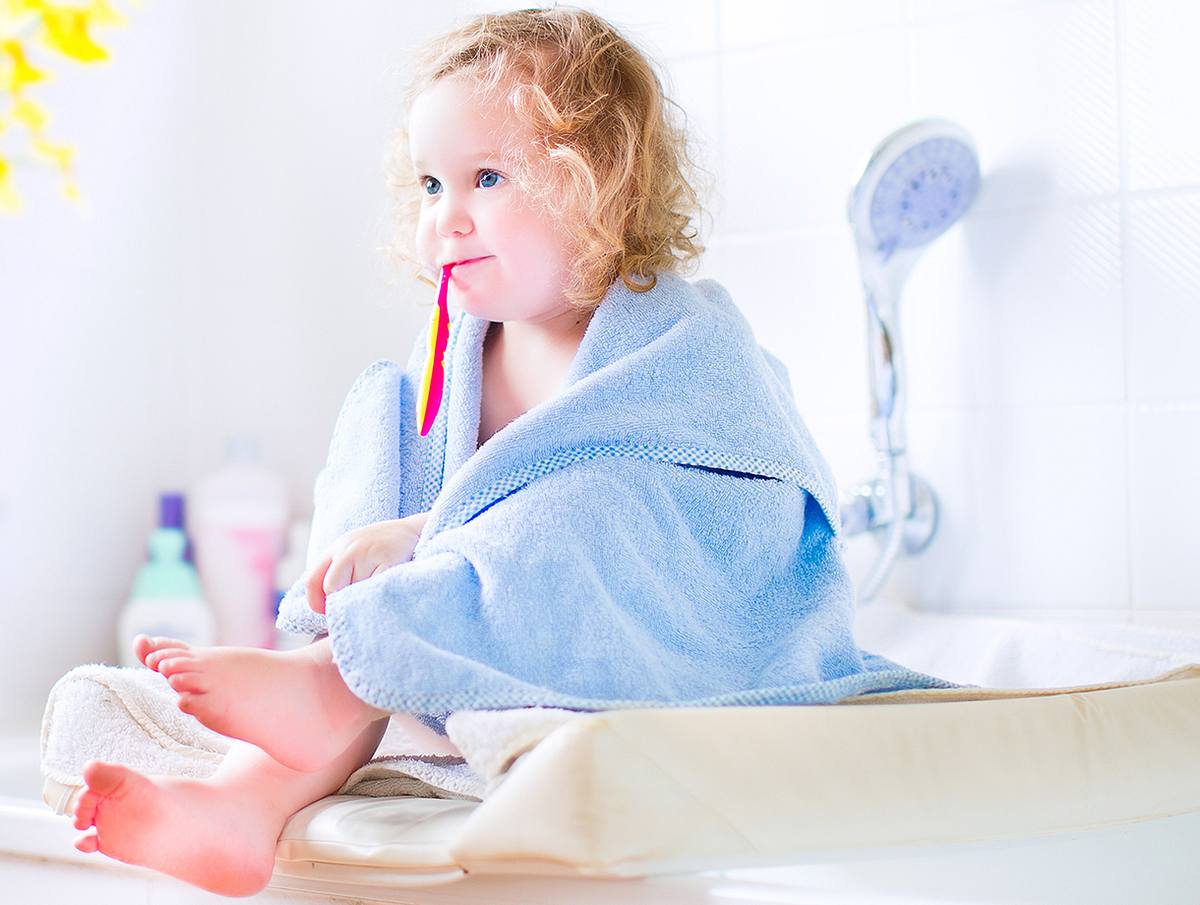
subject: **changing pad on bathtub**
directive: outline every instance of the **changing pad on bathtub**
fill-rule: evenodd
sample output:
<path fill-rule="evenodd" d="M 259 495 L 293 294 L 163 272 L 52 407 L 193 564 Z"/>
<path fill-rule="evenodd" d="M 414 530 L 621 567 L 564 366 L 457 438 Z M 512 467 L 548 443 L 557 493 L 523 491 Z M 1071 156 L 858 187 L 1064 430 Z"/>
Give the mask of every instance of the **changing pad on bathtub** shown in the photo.
<path fill-rule="evenodd" d="M 1143 681 L 1048 689 L 938 689 L 877 694 L 832 705 L 611 711 L 599 713 L 542 713 L 539 727 L 512 734 L 507 742 L 486 741 L 486 719 L 502 728 L 500 713 L 474 713 L 478 740 L 455 727 L 456 712 L 446 726 L 466 755 L 487 750 L 491 759 L 477 768 L 493 774 L 481 802 L 465 798 L 331 796 L 298 812 L 284 828 L 277 852 L 277 877 L 354 885 L 431 883 L 450 880 L 465 873 L 624 876 L 794 863 L 832 853 L 1007 839 L 1084 830 L 1200 810 L 1200 664 Z M 63 788 L 47 781 L 47 802 L 62 798 Z"/>

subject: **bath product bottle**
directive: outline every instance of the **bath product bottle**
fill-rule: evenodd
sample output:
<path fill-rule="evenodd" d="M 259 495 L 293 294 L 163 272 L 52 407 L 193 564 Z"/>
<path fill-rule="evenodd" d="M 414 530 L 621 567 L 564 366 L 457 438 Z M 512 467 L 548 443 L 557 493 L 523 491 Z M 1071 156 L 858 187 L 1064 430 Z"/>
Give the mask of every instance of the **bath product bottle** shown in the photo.
<path fill-rule="evenodd" d="M 199 577 L 216 619 L 217 643 L 224 645 L 271 647 L 274 641 L 274 593 L 276 565 L 282 553 L 287 522 L 287 494 L 284 479 L 260 463 L 255 438 L 244 436 L 231 438 L 226 447 L 227 459 L 223 467 L 200 482 L 193 495 L 195 553 Z"/>
<path fill-rule="evenodd" d="M 132 639 L 138 634 L 176 638 L 192 645 L 210 645 L 215 641 L 213 616 L 203 597 L 200 581 L 194 568 L 184 557 L 187 540 L 183 527 L 183 496 L 177 493 L 165 493 L 160 496 L 160 523 L 149 539 L 149 561 L 139 569 L 128 601 L 122 611 L 118 624 L 118 650 L 121 664 L 127 666 L 140 665 L 133 652 Z"/>
<path fill-rule="evenodd" d="M 287 592 L 305 573 L 307 547 L 311 526 L 310 519 L 295 519 L 289 527 L 287 550 L 284 558 L 280 560 L 275 573 L 275 611 L 277 616 L 280 603 Z M 274 647 L 281 650 L 291 649 L 308 644 L 312 637 L 307 635 L 295 634 L 276 629 Z"/>

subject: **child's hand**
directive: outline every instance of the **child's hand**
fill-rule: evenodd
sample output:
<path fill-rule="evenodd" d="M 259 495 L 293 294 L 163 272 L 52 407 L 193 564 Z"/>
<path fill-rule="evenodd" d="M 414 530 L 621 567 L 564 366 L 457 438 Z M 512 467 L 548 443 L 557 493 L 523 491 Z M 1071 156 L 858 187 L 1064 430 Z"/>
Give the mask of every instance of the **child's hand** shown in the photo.
<path fill-rule="evenodd" d="M 355 582 L 363 580 L 390 567 L 410 560 L 429 513 L 421 513 L 404 519 L 386 521 L 366 526 L 344 534 L 333 543 L 330 549 L 305 577 L 309 605 L 316 612 L 325 613 L 325 597 Z"/>

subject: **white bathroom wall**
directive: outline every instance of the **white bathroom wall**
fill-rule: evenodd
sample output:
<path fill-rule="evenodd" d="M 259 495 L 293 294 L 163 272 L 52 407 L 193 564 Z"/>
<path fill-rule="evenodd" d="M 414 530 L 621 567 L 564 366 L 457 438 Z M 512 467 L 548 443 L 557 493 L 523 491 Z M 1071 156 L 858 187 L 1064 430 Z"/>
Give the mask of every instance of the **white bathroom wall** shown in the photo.
<path fill-rule="evenodd" d="M 981 151 L 986 188 L 967 221 L 933 245 L 914 273 L 901 309 L 910 380 L 909 447 L 914 468 L 935 486 L 943 504 L 941 533 L 924 556 L 901 564 L 886 591 L 932 609 L 1087 615 L 1167 622 L 1200 618 L 1200 570 L 1190 513 L 1200 510 L 1200 486 L 1189 476 L 1200 449 L 1200 379 L 1189 344 L 1200 323 L 1200 133 L 1191 86 L 1200 81 L 1200 60 L 1189 45 L 1200 18 L 1189 6 L 1158 0 L 676 0 L 592 2 L 660 60 L 668 87 L 686 111 L 700 157 L 719 180 L 703 235 L 712 241 L 699 274 L 725 283 L 768 347 L 788 363 L 800 408 L 843 486 L 871 477 L 864 313 L 844 209 L 846 193 L 870 150 L 888 132 L 919 116 L 951 116 L 973 133 Z M 59 79 L 37 91 L 55 116 L 56 136 L 78 145 L 84 212 L 59 200 L 53 176 L 28 166 L 18 175 L 27 211 L 0 221 L 0 424 L 0 589 L 15 653 L 0 662 L 0 728 L 35 721 L 51 681 L 75 663 L 115 657 L 112 624 L 143 553 L 159 490 L 188 487 L 220 462 L 226 435 L 256 432 L 266 461 L 286 475 L 296 513 L 306 514 L 337 407 L 352 377 L 372 358 L 405 356 L 427 313 L 428 290 L 396 281 L 375 249 L 388 238 L 381 156 L 399 111 L 399 69 L 407 49 L 462 14 L 524 5 L 422 5 L 379 0 L 338 7 L 323 2 L 153 2 L 130 8 L 130 27 L 103 34 L 114 59 L 95 70 L 58 65 Z M 875 541 L 858 537 L 849 546 L 856 574 L 869 567 Z"/>
<path fill-rule="evenodd" d="M 1192 338 L 1200 324 L 1200 123 L 1200 60 L 1191 41 L 1200 23 L 1193 6 L 1161 0 L 809 2 L 721 1 L 691 6 L 691 16 L 716 18 L 717 43 L 697 40 L 670 65 L 688 94 L 717 83 L 717 105 L 698 106 L 715 141 L 721 189 L 715 233 L 701 273 L 724 282 L 758 330 L 761 342 L 787 361 L 802 411 L 843 487 L 875 475 L 866 379 L 865 316 L 845 213 L 846 194 L 876 142 L 901 124 L 930 115 L 956 119 L 974 135 L 982 157 L 984 191 L 966 221 L 932 245 L 910 280 L 901 308 L 909 381 L 908 445 L 913 468 L 934 485 L 942 502 L 940 534 L 924 555 L 899 564 L 884 591 L 927 609 L 1122 619 L 1168 625 L 1200 621 L 1200 535 L 1191 517 L 1200 507 L 1200 486 L 1190 476 L 1200 452 L 1200 378 Z M 876 555 L 876 541 L 862 536 L 849 541 L 852 569 L 862 576 Z"/>

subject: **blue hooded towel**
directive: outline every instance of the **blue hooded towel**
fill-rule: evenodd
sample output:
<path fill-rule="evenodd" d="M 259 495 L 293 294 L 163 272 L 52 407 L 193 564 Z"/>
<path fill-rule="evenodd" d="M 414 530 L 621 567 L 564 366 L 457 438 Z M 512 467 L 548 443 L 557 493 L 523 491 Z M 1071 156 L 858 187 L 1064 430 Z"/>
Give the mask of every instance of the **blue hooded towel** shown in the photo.
<path fill-rule="evenodd" d="M 654 289 L 638 294 L 617 279 L 595 311 L 559 393 L 506 425 L 478 449 L 483 341 L 489 322 L 459 310 L 451 322 L 442 408 L 426 438 L 416 432 L 416 404 L 429 344 L 420 336 L 406 370 L 390 360 L 375 361 L 354 381 L 336 423 L 326 464 L 316 479 L 309 564 L 341 534 L 370 523 L 430 512 L 413 558 L 328 596 L 325 617 L 311 611 L 299 581 L 281 602 L 279 627 L 293 632 L 328 633 L 341 675 L 355 695 L 382 709 L 426 714 L 541 705 L 573 709 L 832 703 L 855 694 L 955 685 L 858 649 L 852 634 L 855 595 L 842 558 L 833 478 L 794 406 L 786 368 L 757 344 L 747 322 L 720 283 L 659 273 Z"/>

